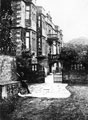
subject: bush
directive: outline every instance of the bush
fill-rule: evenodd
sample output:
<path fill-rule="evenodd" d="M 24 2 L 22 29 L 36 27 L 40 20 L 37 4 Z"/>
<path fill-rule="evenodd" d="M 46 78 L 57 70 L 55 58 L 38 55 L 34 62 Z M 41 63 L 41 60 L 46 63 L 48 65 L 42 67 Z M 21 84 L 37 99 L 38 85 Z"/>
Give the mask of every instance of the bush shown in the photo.
<path fill-rule="evenodd" d="M 87 70 L 88 66 L 88 46 L 86 45 L 77 45 L 68 44 L 64 45 L 64 46 L 61 51 L 60 55 L 60 59 L 62 63 L 65 68 L 70 68 L 71 64 L 82 64 Z"/>

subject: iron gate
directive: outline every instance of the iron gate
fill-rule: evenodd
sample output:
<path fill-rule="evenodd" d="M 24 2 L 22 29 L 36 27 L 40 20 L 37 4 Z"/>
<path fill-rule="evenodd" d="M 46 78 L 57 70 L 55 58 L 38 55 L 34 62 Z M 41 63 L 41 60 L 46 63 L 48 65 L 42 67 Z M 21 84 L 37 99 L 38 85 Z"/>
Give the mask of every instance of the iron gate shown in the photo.
<path fill-rule="evenodd" d="M 53 77 L 54 83 L 58 83 L 62 82 L 62 74 L 61 73 L 53 72 Z"/>

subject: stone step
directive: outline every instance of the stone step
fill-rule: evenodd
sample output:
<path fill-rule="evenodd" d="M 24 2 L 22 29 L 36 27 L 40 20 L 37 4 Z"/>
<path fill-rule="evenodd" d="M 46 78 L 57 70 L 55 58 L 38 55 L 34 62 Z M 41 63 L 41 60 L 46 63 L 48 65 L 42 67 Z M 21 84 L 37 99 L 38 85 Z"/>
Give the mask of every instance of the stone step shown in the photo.
<path fill-rule="evenodd" d="M 0 82 L 0 99 L 2 99 L 6 98 L 7 99 L 12 97 L 16 97 L 18 94 L 19 90 L 21 86 L 21 85 L 19 81 L 2 81 L 4 82 Z"/>

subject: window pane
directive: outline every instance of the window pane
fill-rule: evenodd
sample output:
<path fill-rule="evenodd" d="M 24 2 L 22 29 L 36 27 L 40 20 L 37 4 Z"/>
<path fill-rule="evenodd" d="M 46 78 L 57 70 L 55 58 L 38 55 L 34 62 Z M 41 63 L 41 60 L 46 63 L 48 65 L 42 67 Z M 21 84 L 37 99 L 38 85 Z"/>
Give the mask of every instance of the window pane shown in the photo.
<path fill-rule="evenodd" d="M 29 11 L 26 11 L 26 19 L 29 19 Z"/>
<path fill-rule="evenodd" d="M 30 10 L 30 7 L 28 6 L 26 6 L 26 10 Z"/>
<path fill-rule="evenodd" d="M 29 38 L 26 38 L 26 48 L 29 49 Z"/>
<path fill-rule="evenodd" d="M 26 32 L 26 37 L 29 37 L 29 32 Z"/>
<path fill-rule="evenodd" d="M 15 22 L 20 23 L 21 21 L 19 19 Z"/>
<path fill-rule="evenodd" d="M 20 34 L 16 34 L 17 37 L 20 37 Z"/>

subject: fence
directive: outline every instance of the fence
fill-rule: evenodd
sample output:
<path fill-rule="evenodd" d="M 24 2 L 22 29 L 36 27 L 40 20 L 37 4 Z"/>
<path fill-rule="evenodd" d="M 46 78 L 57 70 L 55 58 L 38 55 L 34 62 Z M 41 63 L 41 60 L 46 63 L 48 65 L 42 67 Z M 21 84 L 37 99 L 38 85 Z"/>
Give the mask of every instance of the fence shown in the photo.
<path fill-rule="evenodd" d="M 62 81 L 66 83 L 78 83 L 76 84 L 80 83 L 84 84 L 88 83 L 88 70 L 86 65 L 86 68 L 83 64 L 79 63 L 77 64 L 63 65 L 62 76 Z"/>

